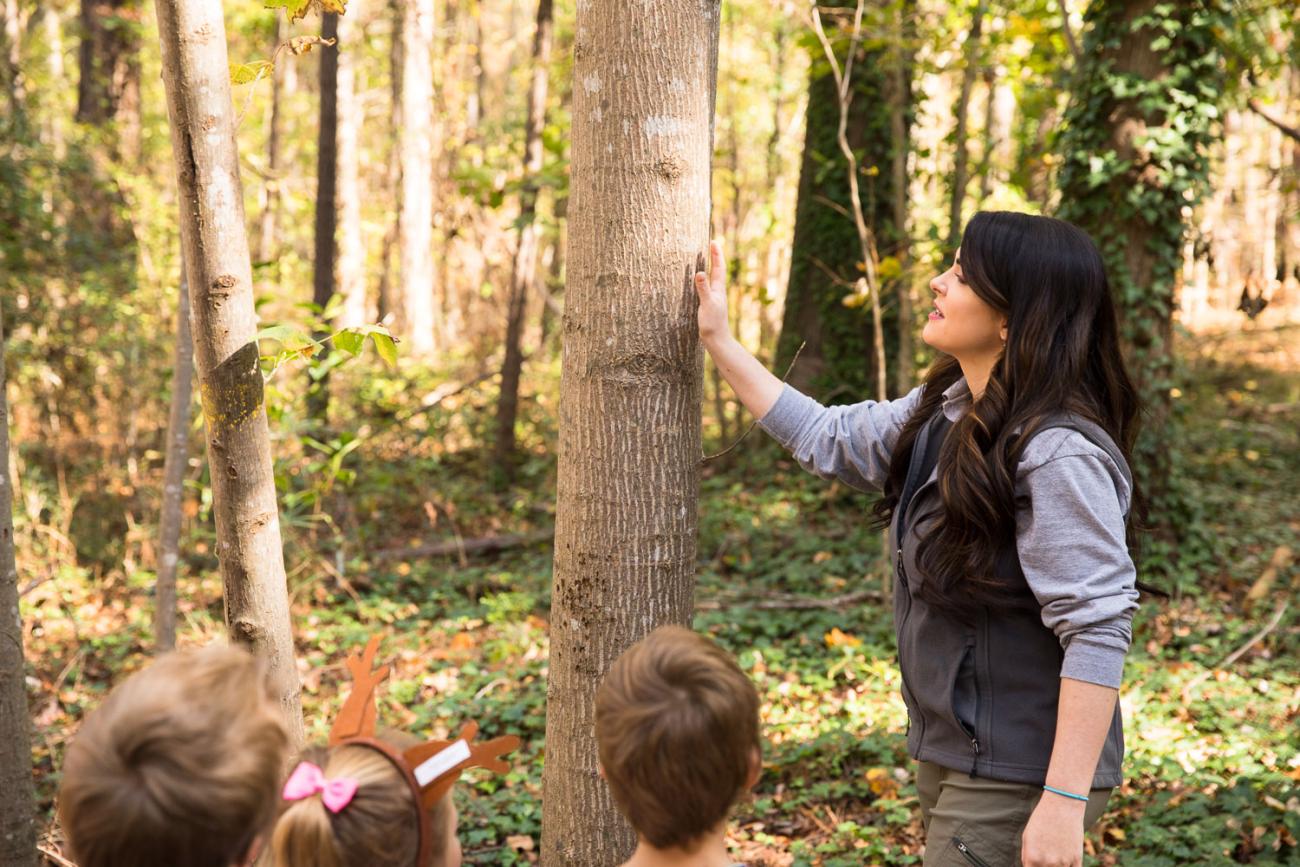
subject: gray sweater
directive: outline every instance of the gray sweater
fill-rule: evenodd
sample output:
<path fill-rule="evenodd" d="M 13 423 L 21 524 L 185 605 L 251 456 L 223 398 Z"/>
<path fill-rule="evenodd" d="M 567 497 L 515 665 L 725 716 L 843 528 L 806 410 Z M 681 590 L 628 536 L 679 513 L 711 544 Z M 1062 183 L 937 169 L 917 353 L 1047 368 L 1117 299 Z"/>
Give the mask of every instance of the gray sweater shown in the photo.
<path fill-rule="evenodd" d="M 1125 542 L 1125 518 L 1132 493 L 1122 472 L 1105 452 L 1076 430 L 1049 429 L 1029 441 L 1017 469 L 1016 497 L 1032 505 L 1017 511 L 1016 545 L 1025 578 L 1042 608 L 1042 622 L 1057 635 L 1065 652 L 1060 676 L 1114 688 L 1120 686 L 1124 659 L 1131 640 L 1131 623 L 1137 600 L 1136 573 Z M 760 421 L 760 426 L 791 452 L 803 468 L 822 477 L 834 478 L 863 491 L 879 491 L 884 485 L 894 447 L 904 423 L 920 401 L 920 386 L 898 400 L 825 407 L 787 384 L 775 405 Z M 946 390 L 943 412 L 956 422 L 972 405 L 964 378 Z"/>

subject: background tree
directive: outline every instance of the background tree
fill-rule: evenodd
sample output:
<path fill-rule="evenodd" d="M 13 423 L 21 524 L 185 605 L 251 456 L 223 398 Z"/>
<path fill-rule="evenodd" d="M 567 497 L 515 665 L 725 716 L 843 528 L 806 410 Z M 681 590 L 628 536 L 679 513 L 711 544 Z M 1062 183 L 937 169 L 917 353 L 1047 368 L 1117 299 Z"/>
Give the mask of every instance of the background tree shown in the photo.
<path fill-rule="evenodd" d="M 410 353 L 418 357 L 426 357 L 435 349 L 435 328 L 434 263 L 432 257 L 432 230 L 434 189 L 432 123 L 432 51 L 434 39 L 434 0 L 400 0 L 403 12 L 401 32 L 403 68 L 401 90 L 402 120 L 400 128 L 401 194 L 399 210 L 399 268 L 402 306 L 399 330 L 407 339 Z"/>
<path fill-rule="evenodd" d="M 159 525 L 159 549 L 155 596 L 155 641 L 159 652 L 175 648 L 176 626 L 176 581 L 179 563 L 179 548 L 185 475 L 187 469 L 193 370 L 193 343 L 191 335 L 189 289 L 184 266 L 182 262 L 175 330 L 175 345 Z"/>
<path fill-rule="evenodd" d="M 339 15 L 325 11 L 322 16 L 319 70 L 319 125 L 317 139 L 317 184 L 315 200 L 315 248 L 313 260 L 313 305 L 322 317 L 335 293 L 336 234 L 338 217 L 336 196 L 338 167 L 338 84 L 339 62 L 338 29 Z M 308 394 L 308 411 L 316 425 L 323 426 L 327 420 L 329 401 L 327 366 L 319 365 L 312 371 Z M 328 352 L 328 346 L 323 346 L 321 353 Z"/>
<path fill-rule="evenodd" d="M 553 0 L 538 0 L 532 55 L 531 81 L 524 141 L 525 156 L 520 201 L 519 229 L 508 297 L 504 356 L 496 424 L 496 456 L 498 464 L 508 476 L 515 456 L 515 430 L 520 376 L 524 360 L 521 343 L 525 312 L 535 287 L 540 229 L 537 223 L 537 202 L 544 155 L 542 136 L 545 118 L 551 48 L 553 37 Z"/>
<path fill-rule="evenodd" d="M 618 654 L 661 623 L 690 623 L 693 608 L 700 440 L 701 364 L 691 275 L 702 265 L 709 234 L 710 163 L 719 23 L 719 4 L 672 0 L 650 5 L 595 0 L 580 7 L 576 24 L 571 185 L 554 570 L 544 778 L 542 860 L 552 864 L 604 866 L 626 858 L 635 841 L 596 772 L 593 716 L 595 688 Z M 671 75 L 624 74 L 621 70 L 671 70 Z"/>
<path fill-rule="evenodd" d="M 1124 348 L 1147 412 L 1135 453 L 1135 469 L 1146 489 L 1155 523 L 1167 529 L 1180 525 L 1186 505 L 1176 493 L 1172 470 L 1177 441 L 1171 391 L 1179 381 L 1174 362 L 1173 321 L 1190 209 L 1203 195 L 1224 83 L 1220 33 L 1231 26 L 1231 6 L 1224 0 L 1192 4 L 1162 3 L 1157 0 L 1094 0 L 1087 10 L 1084 46 L 1061 141 L 1060 204 L 1057 214 L 1085 228 L 1100 245 L 1117 302 Z"/>
<path fill-rule="evenodd" d="M 116 121 L 126 154 L 133 156 L 139 152 L 141 0 L 82 0 L 80 21 L 82 30 L 78 56 L 79 77 L 76 120 L 98 127 Z"/>
<path fill-rule="evenodd" d="M 22 623 L 19 611 L 19 594 L 13 520 L 13 491 L 10 480 L 9 422 L 5 368 L 5 337 L 3 315 L 0 309 L 0 789 L 5 793 L 0 799 L 0 863 L 17 867 L 33 867 L 37 864 L 36 837 L 36 816 L 31 769 L 32 761 Z"/>
<path fill-rule="evenodd" d="M 224 22 L 220 0 L 156 0 L 172 144 L 181 203 L 180 225 L 193 319 L 195 352 L 205 421 L 227 625 L 232 640 L 246 645 L 265 660 L 296 742 L 302 742 L 300 691 L 291 635 L 283 554 L 256 333 L 252 278 L 235 141 Z"/>
<path fill-rule="evenodd" d="M 816 43 L 809 92 L 791 264 L 776 365 L 783 370 L 801 344 L 806 344 L 788 379 L 797 389 L 817 391 L 820 396 L 872 394 L 877 377 L 871 317 L 851 289 L 862 273 L 860 245 L 852 214 L 844 159 L 838 147 L 839 103 L 832 74 Z M 865 220 L 875 235 L 881 258 L 894 255 L 904 236 L 892 213 L 900 197 L 894 193 L 891 168 L 896 147 L 906 150 L 908 141 L 894 141 L 889 112 L 878 109 L 887 102 L 889 66 L 881 38 L 890 25 L 880 6 L 871 5 L 864 26 L 868 38 L 854 63 L 853 92 L 847 134 L 850 146 L 860 157 L 859 191 Z M 840 1 L 821 5 L 826 24 L 838 51 L 844 51 L 851 17 L 833 10 L 853 10 L 857 3 Z M 884 310 L 886 353 L 897 357 L 897 306 L 892 304 Z"/>

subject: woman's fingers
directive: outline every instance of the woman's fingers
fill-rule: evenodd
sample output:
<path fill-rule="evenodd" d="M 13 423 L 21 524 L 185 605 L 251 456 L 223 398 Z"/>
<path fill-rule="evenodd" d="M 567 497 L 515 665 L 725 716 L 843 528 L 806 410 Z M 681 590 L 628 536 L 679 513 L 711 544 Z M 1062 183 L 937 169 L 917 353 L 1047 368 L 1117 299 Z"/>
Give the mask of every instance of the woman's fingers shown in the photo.
<path fill-rule="evenodd" d="M 710 244 L 710 276 L 713 288 L 719 291 L 725 291 L 726 267 L 721 243 L 717 240 L 712 240 Z"/>

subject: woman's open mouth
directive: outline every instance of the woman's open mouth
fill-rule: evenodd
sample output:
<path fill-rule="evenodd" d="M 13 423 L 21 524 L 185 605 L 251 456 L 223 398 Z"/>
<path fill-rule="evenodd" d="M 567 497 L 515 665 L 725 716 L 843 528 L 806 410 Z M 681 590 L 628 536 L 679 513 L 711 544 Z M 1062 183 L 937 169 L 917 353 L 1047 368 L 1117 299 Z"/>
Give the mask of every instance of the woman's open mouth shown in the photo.
<path fill-rule="evenodd" d="M 938 308 L 936 304 L 929 314 L 928 318 L 933 321 L 936 320 L 940 320 L 944 318 L 942 312 Z"/>

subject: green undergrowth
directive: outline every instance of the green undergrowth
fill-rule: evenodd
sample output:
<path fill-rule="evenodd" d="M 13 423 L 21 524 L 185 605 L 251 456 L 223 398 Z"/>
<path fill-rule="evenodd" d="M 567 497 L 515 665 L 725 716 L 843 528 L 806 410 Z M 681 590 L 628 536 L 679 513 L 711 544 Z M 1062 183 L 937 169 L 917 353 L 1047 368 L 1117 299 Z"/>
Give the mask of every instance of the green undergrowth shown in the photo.
<path fill-rule="evenodd" d="M 524 740 L 511 773 L 502 779 L 471 771 L 457 793 L 467 864 L 534 863 L 539 840 L 551 549 L 545 541 L 486 556 L 403 557 L 382 551 L 419 542 L 546 530 L 554 519 L 554 401 L 542 394 L 526 399 L 521 441 L 527 453 L 514 486 L 492 486 L 494 468 L 477 447 L 491 431 L 492 386 L 467 389 L 417 419 L 393 425 L 420 391 L 376 379 L 365 384 L 367 413 L 350 435 L 365 440 L 337 462 L 319 448 L 280 468 L 282 495 L 300 494 L 286 509 L 286 541 L 306 714 L 312 738 L 322 739 L 339 702 L 345 654 L 377 631 L 394 669 L 378 710 L 382 725 L 445 734 L 472 717 L 489 736 L 514 732 Z M 1089 840 L 1089 863 L 1142 867 L 1191 864 L 1300 863 L 1300 780 L 1298 632 L 1294 606 L 1286 607 L 1266 634 L 1230 664 L 1215 667 L 1267 626 L 1295 587 L 1296 567 L 1283 568 L 1262 603 L 1247 613 L 1242 600 L 1281 544 L 1300 551 L 1300 381 L 1294 368 L 1232 349 L 1192 346 L 1186 395 L 1185 468 L 1216 549 L 1172 600 L 1145 600 L 1139 613 L 1123 694 L 1129 752 L 1127 781 Z M 752 800 L 740 807 L 731 833 L 736 857 L 757 865 L 919 865 L 922 839 L 910 769 L 878 532 L 868 528 L 866 496 L 808 476 L 754 433 L 741 448 L 705 468 L 701 491 L 697 626 L 733 652 L 761 690 L 765 731 L 764 773 Z M 109 686 L 148 662 L 151 574 L 138 570 L 106 582 L 65 564 L 24 598 L 39 793 L 48 816 L 64 747 L 83 714 L 98 703 Z M 202 643 L 222 635 L 220 586 L 200 509 L 187 538 L 187 568 L 180 587 L 182 644 Z M 1295 329 L 1240 340 L 1300 341 Z M 59 833 L 52 827 L 45 844 L 57 851 Z M 328 469 L 330 484 L 308 485 Z"/>

